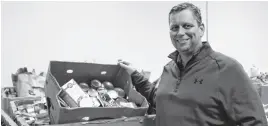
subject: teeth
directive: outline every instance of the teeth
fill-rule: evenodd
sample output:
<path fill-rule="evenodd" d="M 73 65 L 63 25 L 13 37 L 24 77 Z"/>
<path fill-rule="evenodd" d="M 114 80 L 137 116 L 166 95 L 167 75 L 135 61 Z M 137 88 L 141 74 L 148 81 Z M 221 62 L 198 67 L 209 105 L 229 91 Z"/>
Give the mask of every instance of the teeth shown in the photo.
<path fill-rule="evenodd" d="M 177 41 L 185 41 L 189 40 L 189 38 L 187 39 L 181 39 L 183 40 L 174 39 Z"/>

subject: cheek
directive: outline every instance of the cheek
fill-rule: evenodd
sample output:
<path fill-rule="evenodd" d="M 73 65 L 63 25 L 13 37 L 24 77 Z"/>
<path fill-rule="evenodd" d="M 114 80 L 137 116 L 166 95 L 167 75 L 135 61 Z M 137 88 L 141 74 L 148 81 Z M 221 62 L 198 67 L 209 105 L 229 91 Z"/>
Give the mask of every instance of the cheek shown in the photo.
<path fill-rule="evenodd" d="M 185 32 L 185 33 L 189 38 L 193 39 L 197 39 L 197 38 L 199 34 L 199 29 L 197 28 L 194 28 L 190 29 L 190 30 Z"/>
<path fill-rule="evenodd" d="M 175 32 L 170 32 L 170 37 L 173 38 L 177 35 L 176 34 Z"/>
<path fill-rule="evenodd" d="M 190 38 L 192 39 L 195 38 L 196 34 L 193 32 L 186 32 L 185 34 Z"/>

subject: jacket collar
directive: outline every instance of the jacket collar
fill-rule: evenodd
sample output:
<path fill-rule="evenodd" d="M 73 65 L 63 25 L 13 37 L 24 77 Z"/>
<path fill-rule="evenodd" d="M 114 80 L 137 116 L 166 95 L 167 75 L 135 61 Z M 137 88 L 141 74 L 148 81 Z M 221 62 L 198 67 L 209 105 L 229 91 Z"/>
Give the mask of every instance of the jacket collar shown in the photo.
<path fill-rule="evenodd" d="M 202 59 L 210 54 L 212 53 L 210 52 L 214 52 L 213 51 L 209 43 L 207 42 L 202 42 L 202 46 L 197 53 L 193 55 L 193 57 L 188 61 L 192 63 L 193 63 Z M 177 50 L 175 51 L 168 55 L 170 56 L 167 56 L 176 62 L 176 63 L 181 64 L 182 64 L 182 60 L 181 60 L 179 52 Z M 189 64 L 188 62 L 187 64 Z"/>

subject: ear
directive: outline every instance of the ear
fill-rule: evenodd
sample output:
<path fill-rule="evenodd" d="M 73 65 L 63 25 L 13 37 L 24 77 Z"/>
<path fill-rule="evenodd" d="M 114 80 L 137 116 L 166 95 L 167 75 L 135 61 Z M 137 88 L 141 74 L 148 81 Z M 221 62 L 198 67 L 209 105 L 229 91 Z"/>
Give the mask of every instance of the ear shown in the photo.
<path fill-rule="evenodd" d="M 205 27 L 203 23 L 199 26 L 200 37 L 203 37 L 205 31 Z"/>

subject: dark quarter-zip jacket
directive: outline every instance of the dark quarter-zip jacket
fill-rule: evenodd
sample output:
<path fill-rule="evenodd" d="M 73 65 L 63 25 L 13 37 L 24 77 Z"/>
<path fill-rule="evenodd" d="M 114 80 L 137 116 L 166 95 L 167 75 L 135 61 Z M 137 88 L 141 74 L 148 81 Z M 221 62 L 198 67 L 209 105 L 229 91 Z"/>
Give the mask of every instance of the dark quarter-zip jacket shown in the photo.
<path fill-rule="evenodd" d="M 163 72 L 160 78 L 158 87 L 157 88 L 153 85 L 139 73 L 136 71 L 131 75 L 133 83 L 136 88 L 142 95 L 146 97 L 151 105 L 156 107 L 156 122 L 157 126 L 238 126 L 267 126 L 267 121 L 265 116 L 264 109 L 259 96 L 251 83 L 250 79 L 244 70 L 241 64 L 235 60 L 218 52 L 213 51 L 208 42 L 203 42 L 203 45 L 199 52 L 191 58 L 184 68 L 180 58 L 177 58 L 179 54 L 176 50 L 168 56 L 172 59 L 168 64 L 164 66 Z"/>

